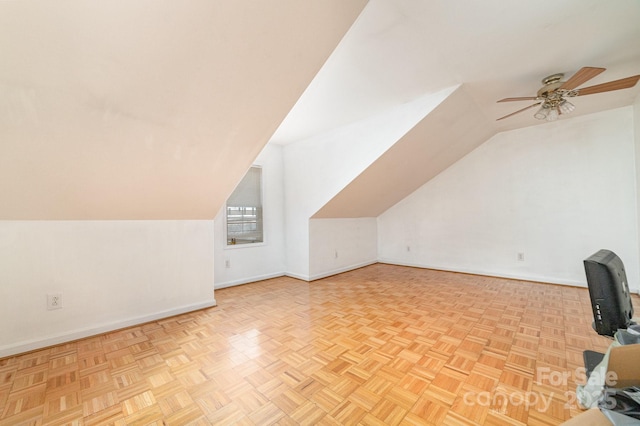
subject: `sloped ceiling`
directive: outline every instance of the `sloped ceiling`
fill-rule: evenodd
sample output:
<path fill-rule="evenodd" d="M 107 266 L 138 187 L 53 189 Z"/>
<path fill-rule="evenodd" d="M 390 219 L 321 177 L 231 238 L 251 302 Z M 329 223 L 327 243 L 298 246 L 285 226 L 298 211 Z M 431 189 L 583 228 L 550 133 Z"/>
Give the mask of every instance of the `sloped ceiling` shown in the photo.
<path fill-rule="evenodd" d="M 598 0 L 560 0 L 549 3 L 529 0 L 510 2 L 499 0 L 470 1 L 466 0 L 400 0 L 394 1 L 370 0 L 362 14 L 273 136 L 272 143 L 287 145 L 382 112 L 394 106 L 454 85 L 463 86 L 323 207 L 313 217 L 347 217 L 376 216 L 426 182 L 497 132 L 542 124 L 533 117 L 535 108 L 501 121 L 496 119 L 532 104 L 532 101 L 497 104 L 496 100 L 508 97 L 535 96 L 544 77 L 561 72 L 568 78 L 584 66 L 606 67 L 606 71 L 582 86 L 588 86 L 640 74 L 640 2 L 633 0 L 606 2 Z M 576 110 L 564 119 L 632 104 L 640 92 L 640 84 L 631 89 L 573 98 Z"/>
<path fill-rule="evenodd" d="M 570 76 L 584 66 L 606 67 L 607 71 L 590 81 L 585 86 L 640 74 L 640 2 L 633 0 L 604 1 L 598 0 L 558 0 L 549 3 L 531 0 L 508 2 L 501 0 L 470 1 L 466 0 L 370 0 L 360 17 L 273 136 L 272 143 L 288 144 L 382 112 L 391 107 L 452 86 L 463 84 L 483 115 L 500 131 L 540 124 L 533 116 L 534 110 L 495 123 L 496 119 L 526 106 L 528 102 L 496 103 L 498 99 L 520 96 L 534 96 L 545 76 L 561 72 Z M 640 84 L 633 89 L 575 98 L 576 111 L 563 119 L 631 104 L 640 93 Z"/>
<path fill-rule="evenodd" d="M 376 217 L 416 190 L 422 185 L 495 134 L 493 127 L 489 126 L 468 93 L 465 87 L 461 86 L 457 89 L 381 156 L 318 211 L 312 218 Z"/>
<path fill-rule="evenodd" d="M 364 7 L 366 0 L 279 0 L 266 2 L 226 0 L 114 0 L 104 1 L 64 0 L 54 1 L 0 1 L 0 200 L 0 219 L 212 219 L 247 169 Z"/>

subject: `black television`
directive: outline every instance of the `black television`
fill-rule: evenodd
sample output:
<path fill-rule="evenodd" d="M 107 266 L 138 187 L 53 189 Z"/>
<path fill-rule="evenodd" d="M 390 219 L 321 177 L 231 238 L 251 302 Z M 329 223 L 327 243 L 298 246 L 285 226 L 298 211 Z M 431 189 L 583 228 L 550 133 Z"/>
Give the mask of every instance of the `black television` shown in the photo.
<path fill-rule="evenodd" d="M 626 329 L 631 325 L 634 312 L 623 262 L 615 253 L 609 250 L 602 249 L 584 260 L 584 265 L 594 318 L 593 328 L 600 335 L 612 337 L 618 329 Z"/>

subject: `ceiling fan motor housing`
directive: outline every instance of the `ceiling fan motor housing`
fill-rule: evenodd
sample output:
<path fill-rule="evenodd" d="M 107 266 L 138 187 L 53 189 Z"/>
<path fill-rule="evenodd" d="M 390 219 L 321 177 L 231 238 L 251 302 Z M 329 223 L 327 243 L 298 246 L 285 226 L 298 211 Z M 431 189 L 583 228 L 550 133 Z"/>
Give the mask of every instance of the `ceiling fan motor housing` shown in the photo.
<path fill-rule="evenodd" d="M 560 98 L 563 96 L 557 92 L 557 88 L 558 90 L 564 83 L 563 79 L 564 75 L 563 73 L 558 73 L 549 76 L 543 79 L 542 82 L 544 85 L 537 93 L 537 97 L 546 100 L 552 100 L 555 98 Z"/>

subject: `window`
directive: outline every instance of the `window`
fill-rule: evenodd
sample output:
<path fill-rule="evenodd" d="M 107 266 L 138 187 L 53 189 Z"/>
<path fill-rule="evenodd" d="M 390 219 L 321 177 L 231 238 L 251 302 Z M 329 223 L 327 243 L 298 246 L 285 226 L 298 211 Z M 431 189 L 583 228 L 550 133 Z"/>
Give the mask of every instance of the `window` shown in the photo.
<path fill-rule="evenodd" d="M 227 201 L 226 210 L 227 245 L 235 245 L 257 243 L 264 242 L 263 229 L 262 198 L 262 170 L 260 167 L 252 166 Z"/>

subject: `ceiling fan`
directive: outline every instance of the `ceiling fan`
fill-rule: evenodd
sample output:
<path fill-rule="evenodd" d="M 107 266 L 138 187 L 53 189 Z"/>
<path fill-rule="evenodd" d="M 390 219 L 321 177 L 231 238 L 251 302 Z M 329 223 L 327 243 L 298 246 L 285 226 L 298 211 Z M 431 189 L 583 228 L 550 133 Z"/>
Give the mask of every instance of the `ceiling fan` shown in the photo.
<path fill-rule="evenodd" d="M 553 74 L 541 80 L 544 86 L 537 92 L 536 96 L 504 98 L 496 102 L 505 102 L 529 100 L 534 100 L 538 102 L 497 119 L 501 120 L 535 107 L 540 106 L 539 110 L 534 115 L 535 119 L 553 121 L 561 115 L 571 113 L 576 107 L 566 99 L 568 98 L 624 89 L 633 87 L 640 79 L 640 75 L 638 75 L 583 88 L 577 87 L 603 72 L 606 68 L 583 67 L 566 81 L 562 81 L 564 77 L 564 73 Z"/>

